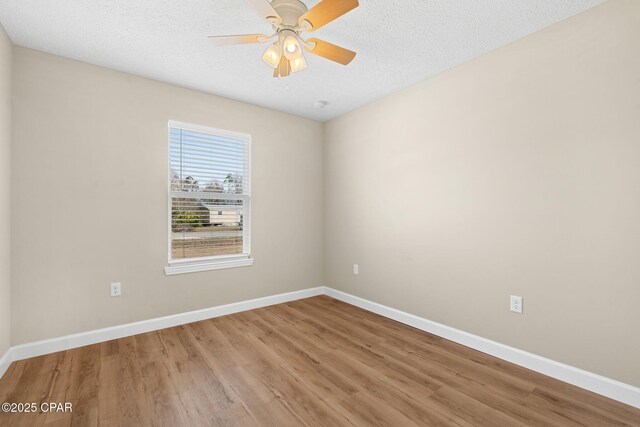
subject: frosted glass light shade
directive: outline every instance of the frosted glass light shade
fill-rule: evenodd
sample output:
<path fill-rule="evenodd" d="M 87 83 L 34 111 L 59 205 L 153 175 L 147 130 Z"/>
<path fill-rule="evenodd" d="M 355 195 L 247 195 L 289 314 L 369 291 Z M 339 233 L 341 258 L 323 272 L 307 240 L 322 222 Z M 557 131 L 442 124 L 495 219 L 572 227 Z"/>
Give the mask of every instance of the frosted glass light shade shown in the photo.
<path fill-rule="evenodd" d="M 281 58 L 281 54 L 279 46 L 275 43 L 269 47 L 264 53 L 262 58 L 268 65 L 274 69 L 278 67 Z"/>
<path fill-rule="evenodd" d="M 285 57 L 291 61 L 299 58 L 302 54 L 301 48 L 299 43 L 295 36 L 287 36 L 284 40 L 283 44 L 283 48 Z"/>
<path fill-rule="evenodd" d="M 307 67 L 306 61 L 303 55 L 301 55 L 297 58 L 292 60 L 290 60 L 291 70 L 293 72 L 297 72 L 306 69 Z"/>

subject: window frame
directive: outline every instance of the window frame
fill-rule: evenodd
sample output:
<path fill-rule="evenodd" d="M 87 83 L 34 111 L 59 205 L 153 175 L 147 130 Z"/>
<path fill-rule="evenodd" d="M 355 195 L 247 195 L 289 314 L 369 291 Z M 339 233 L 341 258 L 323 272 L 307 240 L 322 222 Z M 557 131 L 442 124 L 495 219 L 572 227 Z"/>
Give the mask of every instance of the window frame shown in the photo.
<path fill-rule="evenodd" d="M 167 214 L 167 265 L 164 270 L 166 275 L 171 275 L 220 269 L 250 266 L 254 263 L 251 254 L 251 149 L 251 135 L 243 133 L 229 131 L 206 126 L 170 120 L 167 127 Z M 171 128 L 177 128 L 195 132 L 211 134 L 223 137 L 245 140 L 247 145 L 246 153 L 248 158 L 246 160 L 247 169 L 243 177 L 243 184 L 248 184 L 243 190 L 243 194 L 236 194 L 232 195 L 221 193 L 216 193 L 216 198 L 234 200 L 240 199 L 243 203 L 243 254 L 220 255 L 172 260 L 172 202 L 171 179 Z"/>

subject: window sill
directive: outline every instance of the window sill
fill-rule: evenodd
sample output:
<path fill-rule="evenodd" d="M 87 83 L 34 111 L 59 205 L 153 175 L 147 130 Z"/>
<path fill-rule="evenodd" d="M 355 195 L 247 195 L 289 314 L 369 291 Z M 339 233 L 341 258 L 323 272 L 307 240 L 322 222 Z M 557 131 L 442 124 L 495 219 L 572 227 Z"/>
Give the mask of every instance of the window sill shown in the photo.
<path fill-rule="evenodd" d="M 223 260 L 219 260 L 213 261 L 171 265 L 164 268 L 166 276 L 181 274 L 200 272 L 212 270 L 232 268 L 249 266 L 253 265 L 253 258 L 243 258 L 245 259 Z"/>

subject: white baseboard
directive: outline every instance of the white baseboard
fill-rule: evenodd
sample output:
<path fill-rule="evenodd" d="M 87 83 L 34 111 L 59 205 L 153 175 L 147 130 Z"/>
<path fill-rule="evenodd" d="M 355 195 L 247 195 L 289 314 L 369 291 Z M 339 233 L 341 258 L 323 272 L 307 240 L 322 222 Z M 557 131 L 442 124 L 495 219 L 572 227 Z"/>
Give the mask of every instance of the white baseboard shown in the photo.
<path fill-rule="evenodd" d="M 8 369 L 11 363 L 12 363 L 11 354 L 11 348 L 9 348 L 1 358 L 0 356 L 0 380 L 4 374 Z"/>
<path fill-rule="evenodd" d="M 340 291 L 324 286 L 270 296 L 194 311 L 101 329 L 19 345 L 10 348 L 0 359 L 0 379 L 14 361 L 98 343 L 240 312 L 324 294 L 347 303 L 469 347 L 532 370 L 633 406 L 640 409 L 640 388 L 558 362 L 484 338 Z"/>
<path fill-rule="evenodd" d="M 636 387 L 596 374 L 487 339 L 395 309 L 340 291 L 325 286 L 325 294 L 333 298 L 441 337 L 551 377 L 638 408 L 640 408 L 640 388 Z"/>
<path fill-rule="evenodd" d="M 42 355 L 135 335 L 208 319 L 235 313 L 282 303 L 324 294 L 324 286 L 270 296 L 199 310 L 126 324 L 59 337 L 15 346 L 11 347 L 3 359 L 8 359 L 7 368 L 10 362 Z M 2 375 L 5 371 L 0 371 Z M 4 365 L 0 364 L 0 368 Z"/>

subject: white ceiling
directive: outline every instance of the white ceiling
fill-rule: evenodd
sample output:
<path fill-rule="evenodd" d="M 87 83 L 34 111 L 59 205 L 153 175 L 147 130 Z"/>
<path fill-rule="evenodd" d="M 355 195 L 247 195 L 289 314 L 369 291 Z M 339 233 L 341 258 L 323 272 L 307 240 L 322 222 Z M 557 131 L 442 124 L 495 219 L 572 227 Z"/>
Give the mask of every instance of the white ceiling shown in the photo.
<path fill-rule="evenodd" d="M 309 68 L 284 79 L 275 79 L 261 58 L 265 45 L 212 46 L 206 36 L 251 33 L 269 33 L 270 28 L 244 0 L 0 0 L 0 21 L 13 41 L 19 45 L 178 85 L 319 120 L 331 119 L 383 96 L 420 81 L 601 3 L 606 0 L 360 0 L 360 7 L 316 32 L 312 36 L 358 51 L 358 57 L 347 67 L 307 54 Z M 329 102 L 325 108 L 319 109 L 313 105 L 320 100 Z M 315 5 L 319 0 L 306 0 L 307 7 Z"/>

